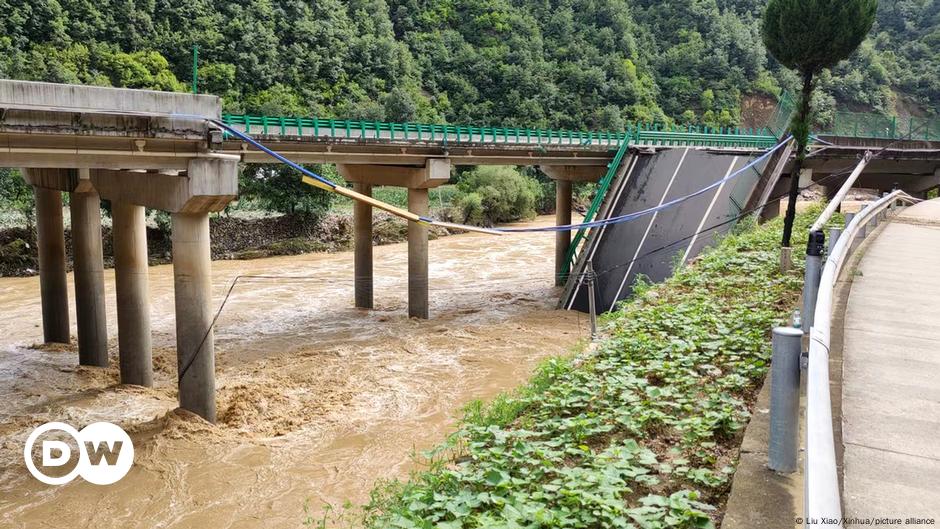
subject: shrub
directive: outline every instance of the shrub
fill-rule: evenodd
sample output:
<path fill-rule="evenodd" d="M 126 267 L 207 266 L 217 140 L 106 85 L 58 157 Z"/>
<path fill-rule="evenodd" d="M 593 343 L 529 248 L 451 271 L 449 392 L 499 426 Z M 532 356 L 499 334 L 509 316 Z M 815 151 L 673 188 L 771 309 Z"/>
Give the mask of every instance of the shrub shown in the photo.
<path fill-rule="evenodd" d="M 329 209 L 335 195 L 327 191 L 315 188 L 301 181 L 301 175 L 293 169 L 284 165 L 270 164 L 259 165 L 251 164 L 243 167 L 240 174 L 240 197 L 257 204 L 265 210 L 287 214 L 303 214 L 314 219 L 322 217 Z M 342 182 L 332 166 L 323 165 L 319 166 L 308 166 L 315 171 L 333 182 Z"/>
<path fill-rule="evenodd" d="M 536 205 L 542 193 L 538 182 L 533 178 L 522 175 L 515 168 L 503 166 L 485 166 L 466 173 L 457 186 L 458 190 L 454 200 L 455 216 L 462 222 L 475 225 L 490 225 L 535 217 Z"/>

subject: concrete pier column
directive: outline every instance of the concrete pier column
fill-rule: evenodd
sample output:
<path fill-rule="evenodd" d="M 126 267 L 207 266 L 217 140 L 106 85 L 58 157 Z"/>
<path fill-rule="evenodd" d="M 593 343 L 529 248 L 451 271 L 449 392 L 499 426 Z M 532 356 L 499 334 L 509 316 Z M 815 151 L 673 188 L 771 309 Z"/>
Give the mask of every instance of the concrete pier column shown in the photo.
<path fill-rule="evenodd" d="M 179 381 L 179 406 L 193 412 L 214 423 L 216 418 L 214 359 L 214 340 L 212 328 L 211 285 L 211 264 L 209 222 L 208 213 L 173 213 L 172 218 L 172 243 L 176 321 L 176 335 Z"/>
<path fill-rule="evenodd" d="M 70 197 L 76 314 L 78 335 L 79 363 L 83 365 L 107 367 L 109 363 L 105 302 L 100 202 L 97 192 L 73 192 Z"/>
<path fill-rule="evenodd" d="M 373 243 L 372 206 L 363 202 L 355 201 L 353 206 L 354 228 L 354 276 L 355 304 L 356 308 L 373 309 Z M 371 197 L 372 184 L 353 182 L 353 190 Z"/>
<path fill-rule="evenodd" d="M 409 316 L 424 319 L 429 319 L 428 274 L 428 227 L 414 222 L 408 222 L 408 294 Z M 423 216 L 428 215 L 429 207 L 429 189 L 420 189 L 408 188 L 408 209 L 413 213 Z"/>
<path fill-rule="evenodd" d="M 113 200 L 112 207 L 116 302 L 117 312 L 120 374 L 122 383 L 149 387 L 153 385 L 151 321 L 148 260 L 145 215 L 145 207 Z"/>
<path fill-rule="evenodd" d="M 567 225 L 571 224 L 572 214 L 572 182 L 564 180 L 556 180 L 556 225 Z M 565 284 L 567 277 L 564 276 L 564 271 L 566 267 L 567 256 L 571 243 L 571 232 L 567 231 L 561 231 L 556 233 L 555 264 L 555 284 L 560 286 Z"/>
<path fill-rule="evenodd" d="M 37 187 L 35 189 L 40 285 L 44 342 L 49 343 L 69 343 L 70 339 L 66 269 L 66 260 L 61 191 Z"/>

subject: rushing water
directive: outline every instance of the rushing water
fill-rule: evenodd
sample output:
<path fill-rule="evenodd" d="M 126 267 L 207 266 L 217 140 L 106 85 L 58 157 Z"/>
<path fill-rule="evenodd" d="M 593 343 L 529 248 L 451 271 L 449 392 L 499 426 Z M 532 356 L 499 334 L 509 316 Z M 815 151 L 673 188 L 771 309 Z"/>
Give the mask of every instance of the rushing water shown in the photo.
<path fill-rule="evenodd" d="M 586 333 L 584 318 L 554 309 L 559 291 L 552 287 L 554 237 L 545 233 L 494 237 L 467 233 L 430 242 L 431 320 L 407 319 L 406 292 L 407 252 L 403 244 L 375 248 L 375 311 L 352 309 L 352 254 L 340 253 L 213 263 L 213 293 L 218 304 L 236 276 L 293 276 L 289 279 L 241 278 L 216 326 L 216 343 L 219 425 L 212 426 L 176 408 L 172 267 L 151 267 L 155 388 L 118 386 L 117 370 L 78 367 L 75 348 L 30 348 L 42 338 L 37 278 L 0 278 L 0 517 L 0 527 L 299 527 L 306 501 L 315 514 L 324 503 L 364 502 L 377 479 L 406 476 L 413 466 L 410 453 L 434 446 L 448 434 L 462 405 L 472 399 L 487 398 L 524 381 L 540 358 L 565 352 Z M 118 423 L 130 432 L 136 448 L 135 466 L 121 482 L 103 488 L 79 479 L 60 487 L 44 485 L 28 475 L 22 459 L 24 440 L 33 427 L 53 419 L 81 427 L 98 419 Z M 113 274 L 106 272 L 112 356 L 116 351 Z"/>

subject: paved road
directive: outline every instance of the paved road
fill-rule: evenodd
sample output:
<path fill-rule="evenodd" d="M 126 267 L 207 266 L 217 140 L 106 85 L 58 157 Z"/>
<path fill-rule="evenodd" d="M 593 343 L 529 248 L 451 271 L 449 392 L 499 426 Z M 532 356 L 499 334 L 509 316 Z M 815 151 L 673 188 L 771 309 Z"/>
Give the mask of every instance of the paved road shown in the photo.
<path fill-rule="evenodd" d="M 846 517 L 869 518 L 886 517 L 903 519 L 899 525 L 874 525 L 897 527 L 933 527 L 906 520 L 911 517 L 932 518 L 940 525 L 940 201 L 934 200 L 909 208 L 887 225 L 870 244 L 861 260 L 848 301 L 844 331 L 843 431 L 844 451 L 844 512 Z"/>

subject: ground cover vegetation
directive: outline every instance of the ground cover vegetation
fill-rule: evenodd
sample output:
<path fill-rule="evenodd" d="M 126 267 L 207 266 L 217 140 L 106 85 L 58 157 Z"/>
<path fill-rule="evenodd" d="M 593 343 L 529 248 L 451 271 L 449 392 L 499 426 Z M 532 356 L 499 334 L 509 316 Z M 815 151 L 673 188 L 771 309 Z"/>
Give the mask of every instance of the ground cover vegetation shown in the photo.
<path fill-rule="evenodd" d="M 378 528 L 708 528 L 717 525 L 735 467 L 740 439 L 757 391 L 769 367 L 769 330 L 784 321 L 798 298 L 802 264 L 787 274 L 780 273 L 778 249 L 782 218 L 761 227 L 745 222 L 716 246 L 661 285 L 639 284 L 634 297 L 605 318 L 603 336 L 596 348 L 570 358 L 557 358 L 544 362 L 527 385 L 487 403 L 472 403 L 459 429 L 443 445 L 427 454 L 426 466 L 406 481 L 381 483 L 362 512 L 347 511 L 341 522 Z M 797 228 L 804 231 L 820 211 L 817 207 L 797 217 Z"/>

